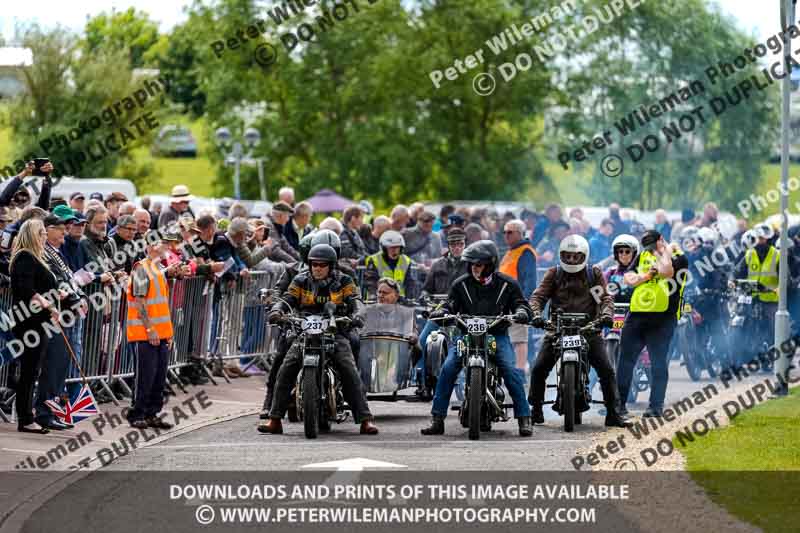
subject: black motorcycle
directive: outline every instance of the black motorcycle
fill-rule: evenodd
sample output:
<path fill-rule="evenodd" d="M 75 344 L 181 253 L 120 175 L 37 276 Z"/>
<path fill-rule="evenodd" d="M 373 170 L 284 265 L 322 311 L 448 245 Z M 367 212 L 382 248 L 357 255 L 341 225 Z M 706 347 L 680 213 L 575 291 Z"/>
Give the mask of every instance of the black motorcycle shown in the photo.
<path fill-rule="evenodd" d="M 760 292 L 767 290 L 759 281 L 744 279 L 738 279 L 734 281 L 733 297 L 728 303 L 731 317 L 730 322 L 730 337 L 731 359 L 739 364 L 746 364 L 756 359 L 759 353 L 763 355 L 758 361 L 765 372 L 771 371 L 774 363 L 765 355 L 771 343 L 772 331 L 765 331 L 766 328 L 760 327 L 766 316 L 767 311 L 764 304 L 757 296 Z"/>
<path fill-rule="evenodd" d="M 502 385 L 502 379 L 495 361 L 496 341 L 488 331 L 504 323 L 510 324 L 513 316 L 507 315 L 489 317 L 465 315 L 446 315 L 431 319 L 439 324 L 454 323 L 464 335 L 457 341 L 456 347 L 466 373 L 465 396 L 460 409 L 459 419 L 463 427 L 468 428 L 469 440 L 479 440 L 481 431 L 491 431 L 492 422 L 508 421 L 507 408 L 512 406 L 505 404 L 505 392 Z"/>
<path fill-rule="evenodd" d="M 558 389 L 555 401 L 546 403 L 553 403 L 555 411 L 564 417 L 564 431 L 569 432 L 574 431 L 574 425 L 582 423 L 582 412 L 589 410 L 592 402 L 588 389 L 590 364 L 588 356 L 589 348 L 586 335 L 600 330 L 594 323 L 587 323 L 590 315 L 583 313 L 556 313 L 551 320 L 545 323 L 544 329 L 553 333 L 551 341 L 559 363 L 557 374 L 557 385 L 547 385 Z"/>
<path fill-rule="evenodd" d="M 303 366 L 302 371 L 298 374 L 296 390 L 296 406 L 298 418 L 303 421 L 305 436 L 310 439 L 316 438 L 319 432 L 329 432 L 332 422 L 341 423 L 349 417 L 344 407 L 344 398 L 340 379 L 332 357 L 335 347 L 335 334 L 339 325 L 346 326 L 352 321 L 346 317 L 334 317 L 335 304 L 329 302 L 325 305 L 325 313 L 321 315 L 298 313 L 287 317 L 286 321 L 298 336 L 294 344 L 299 343 L 302 348 Z"/>
<path fill-rule="evenodd" d="M 729 340 L 730 319 L 726 304 L 727 292 L 714 289 L 698 289 L 693 301 L 694 307 L 693 312 L 700 314 L 697 326 L 697 351 L 701 354 L 704 367 L 710 378 L 715 378 L 719 376 L 723 369 L 729 368 L 733 363 L 731 356 L 731 346 Z M 713 309 L 714 313 L 704 312 L 704 314 L 699 311 Z M 713 317 L 717 320 L 717 325 L 712 321 Z"/>

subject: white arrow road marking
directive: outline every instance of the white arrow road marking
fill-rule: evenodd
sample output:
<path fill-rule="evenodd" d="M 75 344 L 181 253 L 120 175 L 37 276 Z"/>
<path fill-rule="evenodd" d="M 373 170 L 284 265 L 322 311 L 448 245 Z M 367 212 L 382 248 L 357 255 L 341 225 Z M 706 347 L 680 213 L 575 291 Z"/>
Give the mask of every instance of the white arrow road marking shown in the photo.
<path fill-rule="evenodd" d="M 409 468 L 405 465 L 397 464 L 357 457 L 349 459 L 304 465 L 300 468 L 307 469 L 336 470 L 330 477 L 326 478 L 323 484 L 327 486 L 332 490 L 335 485 L 345 485 L 356 484 L 360 477 L 360 473 L 366 469 L 394 469 Z M 340 503 L 350 505 L 354 502 L 334 500 L 329 500 L 329 503 Z"/>
<path fill-rule="evenodd" d="M 386 462 L 370 460 L 365 458 L 355 457 L 357 458 L 346 459 L 321 463 L 308 464 L 301 467 L 311 469 L 331 469 L 339 471 L 362 471 L 366 468 L 377 468 L 388 469 L 407 468 L 407 466 Z"/>

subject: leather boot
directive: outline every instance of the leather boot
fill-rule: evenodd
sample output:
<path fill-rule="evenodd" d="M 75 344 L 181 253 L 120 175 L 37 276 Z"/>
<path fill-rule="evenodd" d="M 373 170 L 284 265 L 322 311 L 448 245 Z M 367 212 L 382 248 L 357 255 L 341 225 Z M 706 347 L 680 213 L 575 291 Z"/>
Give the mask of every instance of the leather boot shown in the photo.
<path fill-rule="evenodd" d="M 365 420 L 361 423 L 360 430 L 360 434 L 374 435 L 378 434 L 379 431 L 377 427 L 370 418 L 369 420 Z"/>
<path fill-rule="evenodd" d="M 523 416 L 518 419 L 519 429 L 519 435 L 525 437 L 530 437 L 533 433 L 533 425 L 530 416 Z"/>
<path fill-rule="evenodd" d="M 257 429 L 260 433 L 273 434 L 283 434 L 281 419 L 269 418 L 267 421 L 259 423 Z"/>
<path fill-rule="evenodd" d="M 624 428 L 633 426 L 633 423 L 628 420 L 623 418 L 619 415 L 615 406 L 610 406 L 606 405 L 607 413 L 605 419 L 605 427 L 617 427 Z"/>
<path fill-rule="evenodd" d="M 535 424 L 544 424 L 545 421 L 543 413 L 542 406 L 538 404 L 533 404 L 531 409 L 532 415 L 532 422 Z"/>
<path fill-rule="evenodd" d="M 430 426 L 426 428 L 421 429 L 421 434 L 426 435 L 440 435 L 444 434 L 444 417 L 433 415 Z"/>

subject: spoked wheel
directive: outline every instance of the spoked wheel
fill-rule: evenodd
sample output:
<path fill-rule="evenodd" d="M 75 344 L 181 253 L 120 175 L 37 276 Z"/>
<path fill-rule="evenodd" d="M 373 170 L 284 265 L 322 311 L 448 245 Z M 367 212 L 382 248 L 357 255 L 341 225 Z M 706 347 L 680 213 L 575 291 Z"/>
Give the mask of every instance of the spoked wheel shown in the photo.
<path fill-rule="evenodd" d="M 318 375 L 319 369 L 316 367 L 308 367 L 303 370 L 303 388 L 302 392 L 303 404 L 303 412 L 304 430 L 306 438 L 313 439 L 318 436 L 320 415 L 321 407 L 320 409 L 318 382 Z"/>
<path fill-rule="evenodd" d="M 562 388 L 561 393 L 562 412 L 564 413 L 564 430 L 567 432 L 573 432 L 576 419 L 576 404 L 575 400 L 576 390 L 576 368 L 574 364 L 567 364 L 562 368 L 563 376 L 561 384 Z"/>
<path fill-rule="evenodd" d="M 677 347 L 682 356 L 689 376 L 692 381 L 699 381 L 701 378 L 702 368 L 698 360 L 698 356 L 694 351 L 693 335 L 690 327 L 684 327 L 679 331 Z"/>
<path fill-rule="evenodd" d="M 470 440 L 477 440 L 480 438 L 481 420 L 481 403 L 483 387 L 483 373 L 480 367 L 470 368 L 468 392 L 469 397 L 468 404 L 468 413 L 469 427 L 468 434 Z"/>

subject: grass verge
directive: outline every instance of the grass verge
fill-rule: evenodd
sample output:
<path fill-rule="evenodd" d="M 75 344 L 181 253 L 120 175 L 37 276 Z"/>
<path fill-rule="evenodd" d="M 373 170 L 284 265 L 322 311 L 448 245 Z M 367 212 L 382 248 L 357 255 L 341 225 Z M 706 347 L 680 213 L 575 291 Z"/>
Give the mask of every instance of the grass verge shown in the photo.
<path fill-rule="evenodd" d="M 737 416 L 729 426 L 712 432 L 680 449 L 687 459 L 687 469 L 692 477 L 706 492 L 713 501 L 727 509 L 731 514 L 768 532 L 798 531 L 797 525 L 800 521 L 800 508 L 797 504 L 797 490 L 800 477 L 800 454 L 797 447 L 800 440 L 800 389 L 795 388 L 787 398 L 767 402 Z"/>

